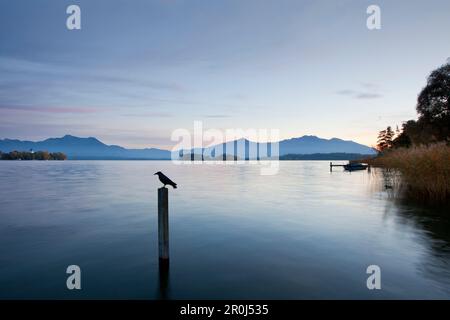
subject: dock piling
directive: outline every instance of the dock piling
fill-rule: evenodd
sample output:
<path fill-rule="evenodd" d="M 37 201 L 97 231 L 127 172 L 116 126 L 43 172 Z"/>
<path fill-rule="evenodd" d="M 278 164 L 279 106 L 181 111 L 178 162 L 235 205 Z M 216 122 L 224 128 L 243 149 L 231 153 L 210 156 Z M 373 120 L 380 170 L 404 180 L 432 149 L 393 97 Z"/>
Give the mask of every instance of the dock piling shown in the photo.
<path fill-rule="evenodd" d="M 169 260 L 169 229 L 168 206 L 168 190 L 165 186 L 158 189 L 158 236 L 159 254 L 159 258 L 160 264 L 168 264 Z"/>

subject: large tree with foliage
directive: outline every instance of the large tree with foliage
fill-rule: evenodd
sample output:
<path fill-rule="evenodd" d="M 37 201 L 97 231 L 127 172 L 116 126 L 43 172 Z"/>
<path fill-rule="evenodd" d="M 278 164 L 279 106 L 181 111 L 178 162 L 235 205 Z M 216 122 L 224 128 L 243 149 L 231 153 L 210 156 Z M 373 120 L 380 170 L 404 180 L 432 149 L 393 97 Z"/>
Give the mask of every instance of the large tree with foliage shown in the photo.
<path fill-rule="evenodd" d="M 450 59 L 448 63 L 433 71 L 428 78 L 427 83 L 419 95 L 416 108 L 419 115 L 419 119 L 418 122 L 423 126 L 430 127 L 432 130 L 431 134 L 432 134 L 431 140 L 448 140 L 450 136 Z"/>
<path fill-rule="evenodd" d="M 393 145 L 393 139 L 395 135 L 394 131 L 392 130 L 391 126 L 389 126 L 384 130 L 380 131 L 378 136 L 377 147 L 378 151 L 382 152 L 392 147 Z"/>

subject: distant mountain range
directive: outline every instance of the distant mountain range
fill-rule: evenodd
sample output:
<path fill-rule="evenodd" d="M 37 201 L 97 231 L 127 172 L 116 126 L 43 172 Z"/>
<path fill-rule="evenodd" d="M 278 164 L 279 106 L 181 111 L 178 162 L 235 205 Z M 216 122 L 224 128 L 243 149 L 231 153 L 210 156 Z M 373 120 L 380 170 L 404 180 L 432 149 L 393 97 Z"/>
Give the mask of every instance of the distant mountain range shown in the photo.
<path fill-rule="evenodd" d="M 128 149 L 115 145 L 106 145 L 97 139 L 92 137 L 87 138 L 83 138 L 67 135 L 61 138 L 50 138 L 39 142 L 4 139 L 0 141 L 0 151 L 5 152 L 16 151 L 28 151 L 31 149 L 37 151 L 62 152 L 66 154 L 68 159 L 77 160 L 88 159 L 99 160 L 104 159 L 108 160 L 117 159 L 170 159 L 170 151 L 153 148 L 139 149 Z"/>
<path fill-rule="evenodd" d="M 129 149 L 114 145 L 106 145 L 94 137 L 83 138 L 67 135 L 61 138 L 51 138 L 37 142 L 6 139 L 0 140 L 0 151 L 4 152 L 19 151 L 28 151 L 31 149 L 37 151 L 62 152 L 66 154 L 68 159 L 77 160 L 87 159 L 98 160 L 102 159 L 107 160 L 145 159 L 146 160 L 165 160 L 171 158 L 171 151 L 156 148 L 134 149 Z M 304 136 L 302 137 L 279 141 L 279 150 L 280 156 L 291 155 L 303 155 L 335 153 L 342 153 L 370 155 L 375 154 L 375 151 L 369 147 L 352 141 L 348 141 L 335 138 L 329 139 L 324 139 L 314 136 Z M 246 150 L 253 148 L 257 149 L 257 143 L 242 139 L 235 141 L 226 142 L 226 154 L 232 154 L 235 145 L 241 146 L 245 145 Z M 205 152 L 210 152 L 214 147 L 205 148 Z M 201 154 L 201 149 L 197 149 L 193 152 Z M 220 155 L 212 153 L 216 157 Z"/>

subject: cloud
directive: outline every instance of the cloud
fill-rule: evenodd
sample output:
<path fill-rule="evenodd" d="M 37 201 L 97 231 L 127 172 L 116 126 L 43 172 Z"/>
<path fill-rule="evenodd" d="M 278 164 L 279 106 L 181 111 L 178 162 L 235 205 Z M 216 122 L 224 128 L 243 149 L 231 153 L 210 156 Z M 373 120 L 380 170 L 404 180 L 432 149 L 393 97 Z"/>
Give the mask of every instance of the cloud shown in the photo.
<path fill-rule="evenodd" d="M 374 99 L 381 98 L 382 96 L 381 94 L 375 93 L 360 93 L 355 96 L 358 99 Z"/>
<path fill-rule="evenodd" d="M 247 100 L 248 96 L 242 93 L 234 93 L 236 94 L 232 94 L 227 97 L 233 100 L 238 100 L 242 101 L 243 100 Z"/>
<path fill-rule="evenodd" d="M 86 68 L 74 67 L 67 65 L 37 62 L 33 61 L 3 56 L 0 56 L 0 70 L 5 74 L 17 76 L 21 76 L 20 80 L 26 79 L 30 79 L 31 76 L 35 76 L 39 80 L 46 76 L 56 80 L 67 79 L 74 79 L 93 84 L 100 84 L 100 83 L 138 86 L 158 90 L 181 92 L 186 89 L 180 83 L 156 80 L 140 75 L 133 74 L 129 76 L 123 76 L 124 70 L 118 69 L 109 70 L 105 69 L 90 70 Z"/>
<path fill-rule="evenodd" d="M 379 88 L 379 85 L 374 83 L 366 82 L 362 82 L 361 85 L 366 88 L 369 89 L 375 89 Z"/>
<path fill-rule="evenodd" d="M 128 77 L 123 77 L 104 74 L 105 75 L 95 75 L 87 73 L 79 76 L 86 81 L 100 82 L 114 84 L 120 84 L 124 85 L 137 86 L 149 89 L 166 91 L 181 92 L 185 91 L 185 88 L 180 84 L 172 82 L 167 82 L 136 78 L 136 79 Z"/>
<path fill-rule="evenodd" d="M 204 115 L 205 118 L 228 118 L 232 117 L 230 115 L 222 114 L 211 114 L 209 115 Z"/>
<path fill-rule="evenodd" d="M 51 107 L 33 106 L 11 105 L 0 105 L 0 110 L 16 111 L 27 112 L 39 112 L 43 113 L 62 114 L 84 114 L 95 113 L 99 110 L 94 108 L 74 107 Z"/>
<path fill-rule="evenodd" d="M 174 115 L 170 113 L 164 112 L 145 112 L 141 113 L 133 113 L 123 114 L 123 116 L 130 117 L 143 117 L 162 118 L 169 118 L 174 117 Z"/>
<path fill-rule="evenodd" d="M 340 90 L 336 92 L 337 94 L 342 95 L 353 95 L 357 93 L 357 92 L 352 90 L 344 89 L 345 90 Z"/>
<path fill-rule="evenodd" d="M 343 89 L 336 92 L 336 94 L 347 96 L 351 97 L 355 99 L 376 99 L 384 97 L 381 93 L 377 92 L 379 87 L 377 84 L 371 83 L 362 83 L 360 84 L 363 88 L 363 90 L 359 89 L 354 90 L 352 89 Z"/>
<path fill-rule="evenodd" d="M 151 92 L 155 94 L 156 92 L 176 94 L 186 92 L 186 88 L 176 81 L 155 79 L 138 70 L 125 70 L 118 68 L 98 68 L 94 70 L 88 68 L 54 63 L 44 63 L 7 57 L 0 55 L 0 93 L 0 104 L 34 104 L 38 105 L 59 104 L 65 100 L 71 100 L 75 98 L 85 101 L 96 101 L 117 100 L 123 98 L 128 100 L 145 97 Z"/>

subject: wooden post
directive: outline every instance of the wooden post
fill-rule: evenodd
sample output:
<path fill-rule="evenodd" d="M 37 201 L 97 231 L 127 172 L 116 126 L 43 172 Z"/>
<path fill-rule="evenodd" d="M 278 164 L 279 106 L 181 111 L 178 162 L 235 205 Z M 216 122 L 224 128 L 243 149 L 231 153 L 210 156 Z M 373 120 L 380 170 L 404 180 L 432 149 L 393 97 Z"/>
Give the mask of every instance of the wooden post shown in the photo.
<path fill-rule="evenodd" d="M 260 161 L 260 153 L 259 148 L 260 150 L 260 145 L 258 141 L 257 143 L 257 161 Z"/>
<path fill-rule="evenodd" d="M 227 153 L 226 147 L 226 143 L 223 143 L 223 151 L 222 160 L 224 161 L 228 160 L 226 158 L 226 151 Z"/>
<path fill-rule="evenodd" d="M 332 172 L 332 162 L 330 162 L 330 172 Z"/>
<path fill-rule="evenodd" d="M 168 189 L 164 187 L 158 188 L 158 233 L 159 255 L 159 259 L 160 263 L 168 264 L 169 260 L 169 228 L 168 205 Z"/>
<path fill-rule="evenodd" d="M 163 260 L 165 261 L 160 260 L 159 265 L 159 299 L 165 300 L 169 298 L 169 269 L 168 259 L 167 261 Z"/>

